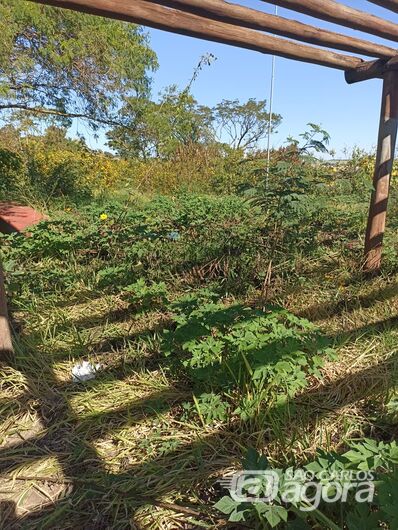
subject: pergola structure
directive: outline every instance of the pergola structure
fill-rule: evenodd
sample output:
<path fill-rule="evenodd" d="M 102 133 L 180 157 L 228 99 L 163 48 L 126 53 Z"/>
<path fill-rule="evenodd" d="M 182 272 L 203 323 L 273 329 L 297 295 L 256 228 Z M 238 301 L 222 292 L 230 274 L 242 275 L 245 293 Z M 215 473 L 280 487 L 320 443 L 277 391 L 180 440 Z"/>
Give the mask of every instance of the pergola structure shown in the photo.
<path fill-rule="evenodd" d="M 344 71 L 347 84 L 375 78 L 383 78 L 383 86 L 380 123 L 375 171 L 365 239 L 365 253 L 364 270 L 375 273 L 380 267 L 383 236 L 385 230 L 388 196 L 396 143 L 398 116 L 398 52 L 396 48 L 331 31 L 221 0 L 31 0 L 39 3 L 140 24 L 159 29 L 296 60 L 315 64 Z M 398 24 L 359 10 L 351 8 L 333 0 L 260 0 L 392 41 L 398 42 Z M 375 4 L 398 13 L 398 0 L 368 0 Z M 374 60 L 366 60 L 351 53 L 374 58 Z M 337 49 L 351 54 L 343 54 L 324 48 Z"/>

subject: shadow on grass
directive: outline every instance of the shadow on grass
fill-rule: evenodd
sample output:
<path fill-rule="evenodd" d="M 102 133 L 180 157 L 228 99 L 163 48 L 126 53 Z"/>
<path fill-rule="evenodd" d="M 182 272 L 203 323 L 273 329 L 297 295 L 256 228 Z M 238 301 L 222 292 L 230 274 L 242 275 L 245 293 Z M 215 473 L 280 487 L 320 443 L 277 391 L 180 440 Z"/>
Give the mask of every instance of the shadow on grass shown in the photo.
<path fill-rule="evenodd" d="M 242 433 L 246 431 L 247 446 L 253 445 L 247 423 L 235 419 L 232 424 L 209 430 L 198 428 L 196 438 L 185 441 L 177 440 L 178 444 L 153 457 L 149 452 L 141 462 L 126 463 L 116 471 L 109 469 L 109 463 L 98 454 L 95 445 L 104 435 L 115 435 L 126 427 L 137 426 L 149 419 L 157 419 L 188 398 L 191 392 L 186 381 L 174 374 L 175 386 L 103 411 L 91 413 L 82 418 L 77 417 L 70 403 L 74 395 L 85 392 L 87 388 L 60 384 L 51 365 L 36 357 L 33 349 L 27 353 L 19 351 L 15 365 L 27 379 L 31 398 L 36 401 L 43 426 L 43 433 L 28 441 L 13 444 L 0 452 L 0 478 L 8 476 L 22 467 L 54 456 L 60 468 L 60 476 L 29 479 L 43 484 L 54 479 L 66 485 L 64 496 L 53 501 L 22 518 L 17 518 L 10 505 L 3 506 L 4 517 L 3 528 L 76 528 L 95 529 L 136 527 L 134 522 L 136 511 L 146 506 L 159 506 L 162 497 L 174 490 L 180 491 L 180 501 L 188 505 L 187 492 L 191 483 L 206 484 L 209 490 L 198 493 L 203 504 L 212 503 L 211 492 L 212 477 L 234 461 L 241 450 Z M 291 408 L 276 406 L 270 409 L 267 417 L 294 418 L 304 407 L 307 411 L 300 419 L 310 428 L 327 415 L 365 398 L 378 391 L 377 381 L 373 387 L 366 383 L 373 378 L 375 369 L 392 373 L 390 384 L 394 385 L 396 381 L 393 375 L 397 373 L 398 353 L 381 363 L 303 392 L 291 404 Z M 337 344 L 389 327 L 396 328 L 398 321 L 396 317 L 331 337 Z M 103 383 L 105 377 L 116 380 L 120 373 L 124 377 L 135 370 L 135 359 L 127 362 L 123 361 L 108 368 L 104 374 L 88 384 L 89 389 Z M 234 317 L 234 312 L 227 308 L 212 316 L 219 324 Z M 202 331 L 194 319 L 186 330 L 190 339 L 200 336 Z M 149 360 L 163 370 L 167 368 L 167 360 L 157 357 Z M 209 521 L 208 510 L 200 503 L 196 508 L 200 516 Z M 264 422 L 266 442 L 274 442 L 274 434 Z M 186 528 L 196 528 L 186 515 Z M 330 402 L 324 400 L 326 395 L 335 396 Z M 32 362 L 36 365 L 32 371 Z M 178 514 L 178 505 L 174 509 Z"/>
<path fill-rule="evenodd" d="M 395 284 L 375 289 L 368 294 L 356 296 L 357 295 L 350 295 L 349 298 L 345 298 L 329 303 L 322 303 L 313 305 L 298 313 L 298 316 L 309 319 L 312 321 L 316 321 L 341 315 L 343 313 L 349 313 L 362 308 L 371 308 L 376 302 L 388 300 L 398 295 L 398 284 Z"/>

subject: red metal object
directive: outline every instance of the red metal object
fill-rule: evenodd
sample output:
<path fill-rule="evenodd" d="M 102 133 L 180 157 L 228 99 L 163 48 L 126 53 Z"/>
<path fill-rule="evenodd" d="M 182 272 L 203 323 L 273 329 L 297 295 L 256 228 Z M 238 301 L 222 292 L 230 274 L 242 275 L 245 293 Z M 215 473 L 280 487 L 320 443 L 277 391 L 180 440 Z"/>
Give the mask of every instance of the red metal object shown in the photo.
<path fill-rule="evenodd" d="M 0 232 L 6 233 L 21 232 L 43 220 L 45 216 L 39 212 L 28 206 L 23 206 L 11 203 L 0 203 Z"/>

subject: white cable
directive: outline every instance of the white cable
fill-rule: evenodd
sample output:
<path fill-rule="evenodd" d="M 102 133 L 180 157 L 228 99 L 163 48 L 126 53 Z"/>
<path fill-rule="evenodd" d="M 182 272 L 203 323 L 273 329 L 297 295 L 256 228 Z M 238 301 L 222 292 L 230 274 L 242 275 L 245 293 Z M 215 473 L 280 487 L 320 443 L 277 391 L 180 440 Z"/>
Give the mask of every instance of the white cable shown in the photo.
<path fill-rule="evenodd" d="M 270 87 L 269 110 L 269 119 L 268 123 L 267 144 L 267 155 L 266 178 L 266 187 L 268 187 L 268 183 L 270 166 L 270 157 L 271 141 L 272 125 L 273 107 L 274 89 L 275 73 L 275 69 L 276 57 L 272 55 L 272 59 L 271 80 Z M 278 13 L 278 6 L 275 6 L 275 15 L 279 14 Z"/>

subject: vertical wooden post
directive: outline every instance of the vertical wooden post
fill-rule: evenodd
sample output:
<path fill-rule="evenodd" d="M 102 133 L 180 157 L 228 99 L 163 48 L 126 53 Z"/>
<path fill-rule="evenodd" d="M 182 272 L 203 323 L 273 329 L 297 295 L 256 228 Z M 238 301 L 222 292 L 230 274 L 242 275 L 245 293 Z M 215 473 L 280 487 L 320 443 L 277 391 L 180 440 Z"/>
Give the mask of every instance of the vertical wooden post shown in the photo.
<path fill-rule="evenodd" d="M 0 361 L 9 361 L 13 356 L 13 349 L 11 332 L 9 322 L 7 306 L 7 301 L 4 283 L 4 278 L 3 271 L 0 265 Z"/>
<path fill-rule="evenodd" d="M 398 71 L 389 71 L 384 76 L 380 124 L 376 160 L 376 164 L 373 181 L 374 190 L 372 192 L 365 241 L 365 258 L 364 271 L 376 273 L 380 268 L 383 237 L 385 229 L 390 180 L 392 171 L 397 136 L 398 114 Z"/>

